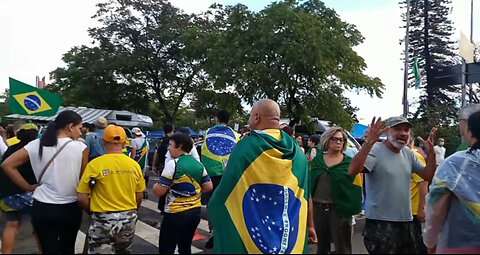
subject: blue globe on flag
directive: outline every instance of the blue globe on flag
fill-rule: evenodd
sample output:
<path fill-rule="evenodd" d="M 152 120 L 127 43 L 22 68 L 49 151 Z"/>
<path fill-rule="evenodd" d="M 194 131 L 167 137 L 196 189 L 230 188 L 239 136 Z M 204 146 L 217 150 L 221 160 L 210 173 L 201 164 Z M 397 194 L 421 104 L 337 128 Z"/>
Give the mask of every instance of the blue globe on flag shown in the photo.
<path fill-rule="evenodd" d="M 301 206 L 301 201 L 297 198 L 292 190 L 286 187 L 274 184 L 254 184 L 247 190 L 243 199 L 243 213 L 246 225 L 250 236 L 257 247 L 263 254 L 290 254 L 297 241 L 299 228 L 299 217 Z"/>
<path fill-rule="evenodd" d="M 41 100 L 38 96 L 34 95 L 28 95 L 24 100 L 24 104 L 27 109 L 31 111 L 36 111 L 39 109 L 40 109 L 42 102 L 41 104 Z"/>
<path fill-rule="evenodd" d="M 236 137 L 234 133 L 230 128 L 223 126 L 217 126 L 210 129 L 206 138 L 205 142 L 209 151 L 213 154 L 219 156 L 225 156 L 230 155 L 232 151 L 236 145 Z"/>

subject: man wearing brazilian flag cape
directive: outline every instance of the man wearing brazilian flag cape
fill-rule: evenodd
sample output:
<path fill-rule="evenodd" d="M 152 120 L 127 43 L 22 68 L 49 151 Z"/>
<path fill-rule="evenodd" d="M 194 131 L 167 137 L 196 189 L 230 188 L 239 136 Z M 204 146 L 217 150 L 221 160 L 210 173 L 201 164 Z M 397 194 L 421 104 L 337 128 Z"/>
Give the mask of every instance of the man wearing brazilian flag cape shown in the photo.
<path fill-rule="evenodd" d="M 316 238 L 309 200 L 309 182 L 308 161 L 298 145 L 291 136 L 279 130 L 280 109 L 277 103 L 267 98 L 256 103 L 251 111 L 250 122 L 251 134 L 239 142 L 231 155 L 221 182 L 209 203 L 209 211 L 215 230 L 215 253 L 272 253 L 276 254 L 295 253 L 308 253 L 308 243 L 316 243 Z"/>

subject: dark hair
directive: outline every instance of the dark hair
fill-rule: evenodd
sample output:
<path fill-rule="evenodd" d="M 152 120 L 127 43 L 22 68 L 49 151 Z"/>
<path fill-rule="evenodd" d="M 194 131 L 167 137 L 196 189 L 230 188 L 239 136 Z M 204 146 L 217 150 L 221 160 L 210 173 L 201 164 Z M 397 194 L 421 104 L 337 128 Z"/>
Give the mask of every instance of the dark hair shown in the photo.
<path fill-rule="evenodd" d="M 228 124 L 228 123 L 230 120 L 230 115 L 228 111 L 224 110 L 220 110 L 219 112 L 218 110 L 217 116 L 216 116 L 220 123 Z"/>
<path fill-rule="evenodd" d="M 58 141 L 57 135 L 59 130 L 64 128 L 71 124 L 77 125 L 82 122 L 82 117 L 77 113 L 71 110 L 66 110 L 59 113 L 53 122 L 49 122 L 45 132 L 42 136 L 40 140 L 39 152 L 39 156 L 41 159 L 43 152 L 43 146 L 48 147 L 55 146 Z"/>
<path fill-rule="evenodd" d="M 17 137 L 23 144 L 27 144 L 32 141 L 36 139 L 38 136 L 38 131 L 33 129 L 27 130 L 22 130 L 24 129 L 17 131 Z"/>
<path fill-rule="evenodd" d="M 87 128 L 88 132 L 94 132 L 95 130 L 95 125 L 90 123 L 83 123 L 83 127 Z"/>
<path fill-rule="evenodd" d="M 318 135 L 313 135 L 309 137 L 310 142 L 311 141 L 316 145 L 318 145 L 320 141 L 320 136 Z"/>
<path fill-rule="evenodd" d="M 14 137 L 15 137 L 14 126 L 11 124 L 10 124 L 6 127 L 7 139 Z"/>
<path fill-rule="evenodd" d="M 286 125 L 288 126 L 286 126 L 281 129 L 288 134 L 290 136 L 292 136 L 294 132 L 294 129 L 290 126 Z"/>
<path fill-rule="evenodd" d="M 480 149 L 480 112 L 474 112 L 468 119 L 468 128 L 472 134 L 477 140 L 477 142 L 472 146 L 471 150 L 476 150 Z"/>
<path fill-rule="evenodd" d="M 180 148 L 187 153 L 191 151 L 193 147 L 193 142 L 189 135 L 181 133 L 180 133 L 172 136 L 170 139 L 171 140 L 175 142 L 176 148 Z"/>
<path fill-rule="evenodd" d="M 173 130 L 173 125 L 170 123 L 165 123 L 164 126 L 164 133 L 167 134 L 172 132 Z"/>

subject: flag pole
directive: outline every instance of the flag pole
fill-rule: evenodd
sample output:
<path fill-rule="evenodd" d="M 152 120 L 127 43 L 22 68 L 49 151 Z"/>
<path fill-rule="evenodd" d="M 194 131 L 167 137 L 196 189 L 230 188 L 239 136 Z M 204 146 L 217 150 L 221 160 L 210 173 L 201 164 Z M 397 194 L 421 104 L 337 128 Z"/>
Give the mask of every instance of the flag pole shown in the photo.
<path fill-rule="evenodd" d="M 408 67 L 409 57 L 408 53 L 409 45 L 409 37 L 410 15 L 410 0 L 406 0 L 407 5 L 406 20 L 406 33 L 404 41 L 405 47 L 404 58 L 405 56 L 404 71 L 404 82 L 403 103 L 403 116 L 407 118 L 409 110 L 408 107 L 408 72 L 409 68 Z"/>

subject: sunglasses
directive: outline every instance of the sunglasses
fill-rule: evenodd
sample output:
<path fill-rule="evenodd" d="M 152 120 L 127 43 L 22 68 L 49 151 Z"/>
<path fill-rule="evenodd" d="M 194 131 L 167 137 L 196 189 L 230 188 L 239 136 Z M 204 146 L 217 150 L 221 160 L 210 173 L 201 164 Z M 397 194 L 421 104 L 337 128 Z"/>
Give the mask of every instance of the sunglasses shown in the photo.
<path fill-rule="evenodd" d="M 331 140 L 329 141 L 336 143 L 338 142 L 343 143 L 345 140 L 342 138 L 333 137 L 329 139 Z"/>

